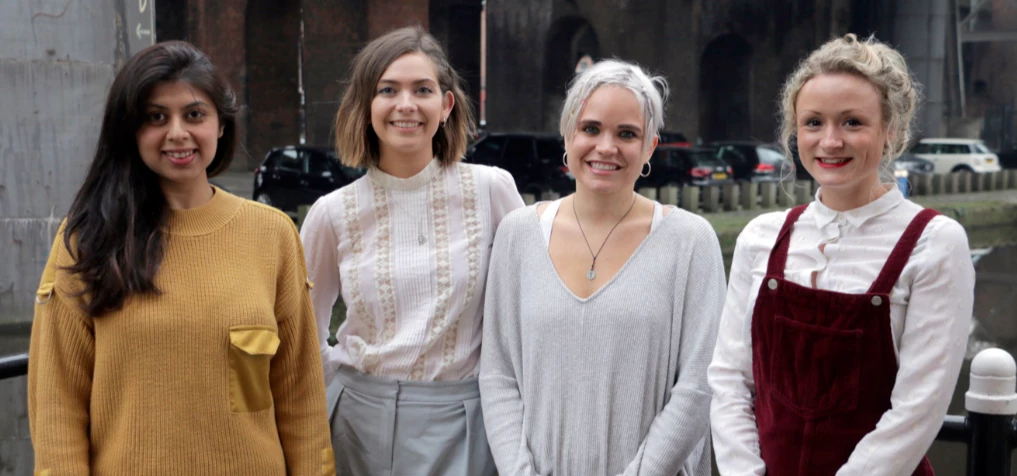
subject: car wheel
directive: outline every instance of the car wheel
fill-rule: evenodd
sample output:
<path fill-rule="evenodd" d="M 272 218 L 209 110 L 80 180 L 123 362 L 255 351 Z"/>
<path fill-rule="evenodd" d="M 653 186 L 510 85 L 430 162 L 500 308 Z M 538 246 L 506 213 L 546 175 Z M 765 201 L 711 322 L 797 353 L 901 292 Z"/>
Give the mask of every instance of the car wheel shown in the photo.
<path fill-rule="evenodd" d="M 275 205 L 269 194 L 264 192 L 258 193 L 254 200 L 265 205 L 272 206 L 274 207 Z"/>
<path fill-rule="evenodd" d="M 952 169 L 951 173 L 974 173 L 974 170 L 970 167 L 966 165 L 958 165 Z"/>

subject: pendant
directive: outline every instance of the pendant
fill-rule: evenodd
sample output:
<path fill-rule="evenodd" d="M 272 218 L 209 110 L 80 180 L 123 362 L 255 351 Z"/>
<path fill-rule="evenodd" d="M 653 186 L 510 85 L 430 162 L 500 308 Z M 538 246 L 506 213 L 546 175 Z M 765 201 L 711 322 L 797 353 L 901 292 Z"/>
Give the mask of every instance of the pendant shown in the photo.
<path fill-rule="evenodd" d="M 426 239 L 424 235 L 422 233 L 418 235 L 418 242 L 420 245 L 424 245 L 426 243 Z"/>
<path fill-rule="evenodd" d="M 596 272 L 591 268 L 586 274 L 587 279 L 593 281 L 596 277 Z"/>

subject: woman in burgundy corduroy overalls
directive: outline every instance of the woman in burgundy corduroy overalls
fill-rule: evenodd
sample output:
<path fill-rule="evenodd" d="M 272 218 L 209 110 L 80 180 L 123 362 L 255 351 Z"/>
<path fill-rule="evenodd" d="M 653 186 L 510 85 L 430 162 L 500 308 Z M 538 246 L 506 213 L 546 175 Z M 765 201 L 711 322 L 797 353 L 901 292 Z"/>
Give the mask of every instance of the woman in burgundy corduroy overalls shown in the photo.
<path fill-rule="evenodd" d="M 880 172 L 907 147 L 918 95 L 903 58 L 896 51 L 872 39 L 861 41 L 850 35 L 830 42 L 811 54 L 788 79 L 782 95 L 782 140 L 796 149 L 803 165 L 820 185 L 814 202 L 786 211 L 762 215 L 748 224 L 739 237 L 731 269 L 729 288 L 709 379 L 714 393 L 711 416 L 717 462 L 722 475 L 818 476 L 831 475 L 933 475 L 925 454 L 942 423 L 965 351 L 972 306 L 974 277 L 966 236 L 959 223 L 904 199 L 898 188 L 880 181 Z"/>

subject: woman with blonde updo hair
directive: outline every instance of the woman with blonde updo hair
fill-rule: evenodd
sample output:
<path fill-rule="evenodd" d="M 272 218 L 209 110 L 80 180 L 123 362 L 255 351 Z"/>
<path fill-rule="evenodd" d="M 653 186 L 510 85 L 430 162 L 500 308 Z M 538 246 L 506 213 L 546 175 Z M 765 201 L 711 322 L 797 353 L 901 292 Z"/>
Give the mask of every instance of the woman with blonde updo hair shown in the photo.
<path fill-rule="evenodd" d="M 713 392 L 711 420 L 718 467 L 723 475 L 933 475 L 925 454 L 941 426 L 964 355 L 973 302 L 974 273 L 964 229 L 955 221 L 905 199 L 893 184 L 880 181 L 880 172 L 907 147 L 920 93 L 900 53 L 872 38 L 861 40 L 850 34 L 828 42 L 808 56 L 789 77 L 782 92 L 780 136 L 788 154 L 796 147 L 803 165 L 821 185 L 812 203 L 786 211 L 763 214 L 748 224 L 737 240 L 715 354 L 707 375 Z"/>

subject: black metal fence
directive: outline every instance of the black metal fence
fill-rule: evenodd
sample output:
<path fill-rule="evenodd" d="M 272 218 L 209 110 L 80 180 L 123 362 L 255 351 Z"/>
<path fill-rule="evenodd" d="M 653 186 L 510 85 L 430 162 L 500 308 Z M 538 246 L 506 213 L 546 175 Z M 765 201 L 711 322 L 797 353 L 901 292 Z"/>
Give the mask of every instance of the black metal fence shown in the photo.
<path fill-rule="evenodd" d="M 1017 444 L 1017 385 L 1017 366 L 1009 354 L 998 349 L 989 349 L 976 356 L 971 368 L 971 389 L 966 395 L 967 416 L 947 415 L 936 439 L 947 442 L 964 443 L 967 447 L 966 475 L 971 476 L 1010 476 L 1011 466 L 1011 455 Z M 0 357 L 0 380 L 26 375 L 28 367 L 28 353 L 22 353 Z"/>

